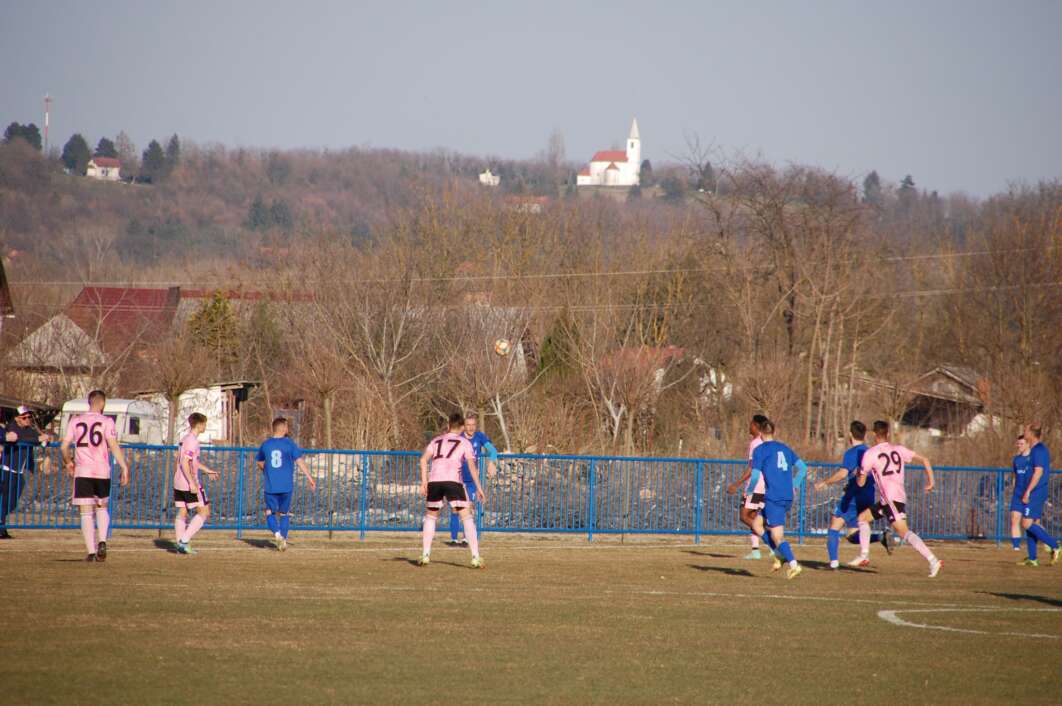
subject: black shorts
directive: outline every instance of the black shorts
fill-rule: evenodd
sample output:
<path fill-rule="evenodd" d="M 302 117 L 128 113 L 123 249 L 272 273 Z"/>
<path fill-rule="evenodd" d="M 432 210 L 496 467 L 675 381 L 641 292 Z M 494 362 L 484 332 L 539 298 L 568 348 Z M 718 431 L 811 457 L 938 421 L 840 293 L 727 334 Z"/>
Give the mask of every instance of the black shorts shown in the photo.
<path fill-rule="evenodd" d="M 74 504 L 91 504 L 97 501 L 104 501 L 109 499 L 111 482 L 111 479 L 105 479 L 82 477 L 78 477 L 74 479 L 74 489 L 73 500 Z"/>
<path fill-rule="evenodd" d="M 175 488 L 173 492 L 174 505 L 178 507 L 194 508 L 200 506 L 206 506 L 210 504 L 209 499 L 204 490 L 201 485 L 198 493 L 190 491 L 179 490 Z"/>
<path fill-rule="evenodd" d="M 886 518 L 889 523 L 894 523 L 899 520 L 906 520 L 905 503 L 901 502 L 891 504 L 879 501 L 870 508 L 874 519 Z M 895 512 L 892 511 L 895 506 Z"/>
<path fill-rule="evenodd" d="M 467 508 L 470 504 L 466 489 L 463 483 L 448 481 L 428 482 L 427 491 L 427 507 L 431 510 L 441 509 L 446 501 L 450 503 L 451 508 L 458 509 Z"/>

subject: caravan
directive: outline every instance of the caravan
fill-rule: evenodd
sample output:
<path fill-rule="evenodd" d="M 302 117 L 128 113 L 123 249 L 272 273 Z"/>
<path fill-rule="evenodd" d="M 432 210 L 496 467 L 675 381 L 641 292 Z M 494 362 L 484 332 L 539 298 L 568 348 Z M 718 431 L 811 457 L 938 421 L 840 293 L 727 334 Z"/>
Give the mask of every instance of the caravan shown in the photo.
<path fill-rule="evenodd" d="M 126 444 L 164 444 L 165 431 L 162 414 L 157 406 L 145 400 L 117 399 L 108 399 L 102 413 L 114 420 L 119 443 Z M 90 411 L 88 403 L 83 399 L 64 402 L 61 413 L 60 434 L 64 436 L 71 417 Z"/>

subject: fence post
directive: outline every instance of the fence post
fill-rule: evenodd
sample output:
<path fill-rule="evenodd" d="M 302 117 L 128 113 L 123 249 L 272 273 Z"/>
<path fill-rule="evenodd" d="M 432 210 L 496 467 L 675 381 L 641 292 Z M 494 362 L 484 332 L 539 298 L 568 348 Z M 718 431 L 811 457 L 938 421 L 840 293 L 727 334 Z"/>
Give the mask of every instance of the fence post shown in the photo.
<path fill-rule="evenodd" d="M 695 543 L 699 544 L 701 540 L 703 500 L 702 490 L 704 469 L 703 462 L 698 461 L 696 466 L 694 503 L 695 521 L 694 525 L 695 537 Z"/>
<path fill-rule="evenodd" d="M 246 451 L 242 449 L 239 452 L 239 467 L 237 481 L 236 513 L 237 525 L 237 539 L 242 539 L 243 519 L 244 493 L 244 479 L 245 471 Z"/>
<path fill-rule="evenodd" d="M 595 477 L 596 473 L 595 468 L 595 459 L 589 460 L 589 478 L 588 501 L 587 515 L 588 519 L 588 541 L 592 541 L 593 537 L 595 514 Z"/>
<path fill-rule="evenodd" d="M 804 537 L 806 529 L 806 510 L 808 477 L 806 477 L 800 488 L 800 507 L 798 533 L 799 539 L 798 544 L 804 545 Z M 808 475 L 810 478 L 810 470 Z"/>
<path fill-rule="evenodd" d="M 996 499 L 996 539 L 997 547 L 1001 544 L 1004 530 L 1005 518 L 1003 501 L 1005 490 L 1005 472 L 1001 469 L 997 469 L 997 476 Z"/>
<path fill-rule="evenodd" d="M 366 520 L 367 506 L 368 478 L 369 472 L 367 458 L 363 454 L 362 459 L 363 461 L 361 466 L 362 478 L 361 489 L 359 493 L 359 540 L 364 541 L 366 537 Z"/>

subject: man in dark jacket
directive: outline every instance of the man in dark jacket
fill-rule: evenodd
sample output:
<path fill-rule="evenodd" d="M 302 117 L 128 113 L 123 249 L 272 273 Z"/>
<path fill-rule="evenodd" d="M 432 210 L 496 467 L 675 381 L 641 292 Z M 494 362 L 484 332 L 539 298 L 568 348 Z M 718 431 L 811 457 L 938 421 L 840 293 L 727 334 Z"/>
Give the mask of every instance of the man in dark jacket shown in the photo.
<path fill-rule="evenodd" d="M 15 418 L 7 424 L 3 431 L 3 451 L 0 455 L 0 539 L 12 539 L 6 528 L 7 516 L 16 509 L 23 488 L 27 481 L 26 474 L 35 472 L 35 447 L 49 442 L 50 438 L 46 433 L 39 431 L 33 421 L 31 412 L 26 406 L 19 406 Z"/>

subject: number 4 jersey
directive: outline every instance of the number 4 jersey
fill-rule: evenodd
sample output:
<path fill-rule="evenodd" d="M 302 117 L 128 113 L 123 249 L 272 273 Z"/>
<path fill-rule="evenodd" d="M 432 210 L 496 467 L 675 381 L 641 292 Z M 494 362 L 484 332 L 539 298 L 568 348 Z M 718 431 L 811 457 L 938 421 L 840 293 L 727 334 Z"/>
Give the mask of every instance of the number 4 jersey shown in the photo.
<path fill-rule="evenodd" d="M 264 492 L 270 494 L 289 493 L 293 492 L 293 479 L 296 460 L 302 457 L 304 453 L 290 437 L 275 437 L 267 440 L 262 444 L 256 455 L 256 460 L 263 463 L 264 481 Z"/>
<path fill-rule="evenodd" d="M 69 421 L 63 441 L 74 445 L 75 477 L 84 478 L 111 479 L 110 455 L 108 440 L 117 440 L 115 423 L 111 418 L 95 412 L 89 412 L 73 416 Z"/>
<path fill-rule="evenodd" d="M 863 473 L 869 473 L 873 475 L 882 501 L 888 503 L 906 503 L 906 495 L 904 486 L 906 465 L 913 459 L 914 452 L 901 445 L 885 442 L 876 445 L 867 450 L 864 455 L 861 466 Z"/>

